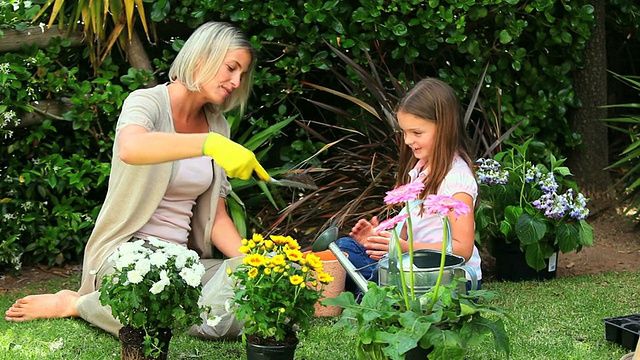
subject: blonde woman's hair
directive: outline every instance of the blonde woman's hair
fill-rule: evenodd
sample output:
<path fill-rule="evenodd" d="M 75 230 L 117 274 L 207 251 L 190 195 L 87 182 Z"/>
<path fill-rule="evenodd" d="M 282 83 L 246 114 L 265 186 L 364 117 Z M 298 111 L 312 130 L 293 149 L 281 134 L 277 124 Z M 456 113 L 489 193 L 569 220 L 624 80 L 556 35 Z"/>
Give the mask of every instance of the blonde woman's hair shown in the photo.
<path fill-rule="evenodd" d="M 428 157 L 429 174 L 425 180 L 425 189 L 422 194 L 422 199 L 431 194 L 436 194 L 442 182 L 451 168 L 454 157 L 458 154 L 473 170 L 473 165 L 470 155 L 469 147 L 470 141 L 463 122 L 459 101 L 455 92 L 449 85 L 440 80 L 433 78 L 425 78 L 415 84 L 400 101 L 397 110 L 416 116 L 426 121 L 430 121 L 436 123 L 436 131 L 433 151 Z M 403 144 L 400 149 L 400 157 L 396 185 L 401 185 L 409 182 L 409 172 L 418 161 L 413 155 L 408 146 Z"/>
<path fill-rule="evenodd" d="M 251 54 L 251 63 L 241 81 L 240 86 L 232 91 L 230 96 L 218 107 L 223 113 L 239 106 L 241 114 L 244 111 L 250 92 L 253 81 L 253 75 L 256 62 L 255 52 L 249 42 L 239 29 L 225 22 L 208 22 L 198 27 L 186 41 L 173 62 L 169 71 L 169 77 L 171 81 L 181 81 L 189 91 L 200 91 L 200 87 L 213 79 L 222 65 L 224 58 L 228 52 L 240 49 L 248 50 Z"/>

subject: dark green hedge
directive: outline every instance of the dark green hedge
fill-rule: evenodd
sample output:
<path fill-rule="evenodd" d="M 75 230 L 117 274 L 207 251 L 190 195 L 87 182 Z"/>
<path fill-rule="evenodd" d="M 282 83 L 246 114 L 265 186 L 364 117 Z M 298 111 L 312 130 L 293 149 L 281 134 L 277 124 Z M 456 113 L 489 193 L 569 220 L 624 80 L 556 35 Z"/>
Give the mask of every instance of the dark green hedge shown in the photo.
<path fill-rule="evenodd" d="M 567 111 L 581 102 L 573 96 L 572 74 L 582 64 L 581 53 L 594 22 L 593 10 L 586 0 L 488 1 L 453 0 L 445 1 L 345 1 L 161 0 L 144 2 L 159 38 L 147 47 L 157 71 L 154 75 L 160 82 L 166 81 L 166 71 L 180 42 L 188 37 L 193 28 L 205 21 L 220 20 L 232 22 L 249 35 L 259 52 L 259 69 L 255 84 L 255 93 L 245 119 L 235 127 L 235 135 L 246 137 L 292 116 L 306 124 L 327 123 L 366 132 L 366 122 L 337 117 L 320 110 L 305 99 L 335 103 L 349 113 L 356 114 L 361 110 L 321 92 L 312 91 L 301 83 L 307 81 L 339 90 L 342 85 L 328 69 L 339 63 L 324 41 L 346 52 L 362 65 L 366 63 L 364 48 L 376 59 L 383 59 L 392 73 L 406 84 L 422 76 L 437 76 L 454 86 L 464 101 L 468 99 L 485 66 L 489 65 L 481 100 L 487 113 L 504 128 L 523 120 L 523 124 L 514 134 L 515 140 L 531 136 L 547 143 L 552 151 L 576 145 L 580 138 L 568 128 Z M 105 192 L 114 126 L 122 101 L 131 90 L 144 85 L 149 74 L 130 70 L 117 49 L 95 76 L 82 49 L 68 48 L 59 38 L 52 46 L 43 50 L 27 46 L 20 52 L 0 54 L 0 108 L 5 120 L 0 131 L 0 239 L 0 268 L 20 267 L 21 262 L 49 264 L 78 261 Z M 279 139 L 271 142 L 263 159 L 268 165 L 294 164 L 319 150 L 323 144 L 302 128 L 289 125 Z M 29 102 L 62 99 L 73 106 L 58 119 L 26 128 L 17 128 L 9 135 L 11 114 L 24 114 Z M 33 17 L 35 11 L 22 8 L 15 12 L 10 5 L 0 6 L 0 28 L 25 26 L 15 16 Z M 265 203 L 261 189 L 247 186 L 241 196 L 253 211 Z M 343 136 L 339 130 L 331 128 L 330 139 Z M 614 1 L 617 10 L 631 4 Z"/>

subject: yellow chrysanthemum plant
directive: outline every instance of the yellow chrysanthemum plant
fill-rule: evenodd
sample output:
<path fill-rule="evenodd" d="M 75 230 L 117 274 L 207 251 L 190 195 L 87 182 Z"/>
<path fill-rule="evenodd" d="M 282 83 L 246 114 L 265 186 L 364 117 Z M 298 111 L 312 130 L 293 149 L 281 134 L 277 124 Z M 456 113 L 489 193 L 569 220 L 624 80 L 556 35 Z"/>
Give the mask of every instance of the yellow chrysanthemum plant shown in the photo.
<path fill-rule="evenodd" d="M 235 283 L 234 311 L 239 321 L 244 323 L 244 335 L 247 341 L 264 345 L 287 345 L 297 343 L 297 331 L 306 331 L 315 312 L 314 304 L 321 298 L 325 285 L 333 281 L 333 277 L 324 271 L 321 259 L 313 253 L 303 253 L 298 241 L 289 236 L 272 235 L 266 238 L 259 234 L 254 234 L 251 239 L 243 239 L 239 251 L 246 254 L 241 265 L 234 271 L 228 270 Z"/>

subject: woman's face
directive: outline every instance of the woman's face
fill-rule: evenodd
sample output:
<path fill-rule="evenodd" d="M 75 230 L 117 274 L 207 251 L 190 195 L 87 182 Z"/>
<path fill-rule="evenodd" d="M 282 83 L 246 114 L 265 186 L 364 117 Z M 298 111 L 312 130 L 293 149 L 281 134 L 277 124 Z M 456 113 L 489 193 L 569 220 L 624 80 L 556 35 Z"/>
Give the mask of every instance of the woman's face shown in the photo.
<path fill-rule="evenodd" d="M 228 52 L 224 58 L 221 66 L 212 80 L 201 87 L 203 93 L 207 94 L 209 101 L 215 104 L 222 104 L 234 89 L 238 88 L 244 79 L 244 75 L 248 70 L 251 64 L 251 54 L 249 50 L 243 49 L 236 49 Z"/>
<path fill-rule="evenodd" d="M 398 111 L 397 116 L 399 125 L 402 131 L 405 144 L 410 147 L 415 157 L 420 160 L 427 160 L 433 149 L 437 127 L 435 122 L 401 111 Z"/>

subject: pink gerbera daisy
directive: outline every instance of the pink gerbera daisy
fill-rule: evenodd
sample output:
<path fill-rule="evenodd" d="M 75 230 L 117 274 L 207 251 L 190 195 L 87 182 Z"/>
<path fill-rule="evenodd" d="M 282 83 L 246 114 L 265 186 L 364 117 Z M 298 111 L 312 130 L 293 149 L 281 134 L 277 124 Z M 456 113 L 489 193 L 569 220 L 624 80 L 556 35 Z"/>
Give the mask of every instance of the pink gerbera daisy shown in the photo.
<path fill-rule="evenodd" d="M 394 227 L 397 224 L 403 221 L 409 217 L 409 214 L 401 214 L 392 218 L 382 221 L 375 229 L 376 233 L 378 231 L 382 231 L 387 230 Z"/>
<path fill-rule="evenodd" d="M 428 213 L 433 214 L 439 213 L 442 217 L 447 216 L 450 212 L 454 212 L 456 218 L 466 214 L 470 211 L 469 206 L 464 203 L 464 202 L 457 200 L 450 196 L 440 195 L 432 195 L 434 194 L 428 196 L 423 205 Z"/>
<path fill-rule="evenodd" d="M 407 184 L 400 186 L 388 192 L 384 199 L 384 202 L 389 205 L 408 202 L 409 201 L 417 199 L 420 194 L 424 188 L 424 183 L 420 182 L 412 182 Z"/>

